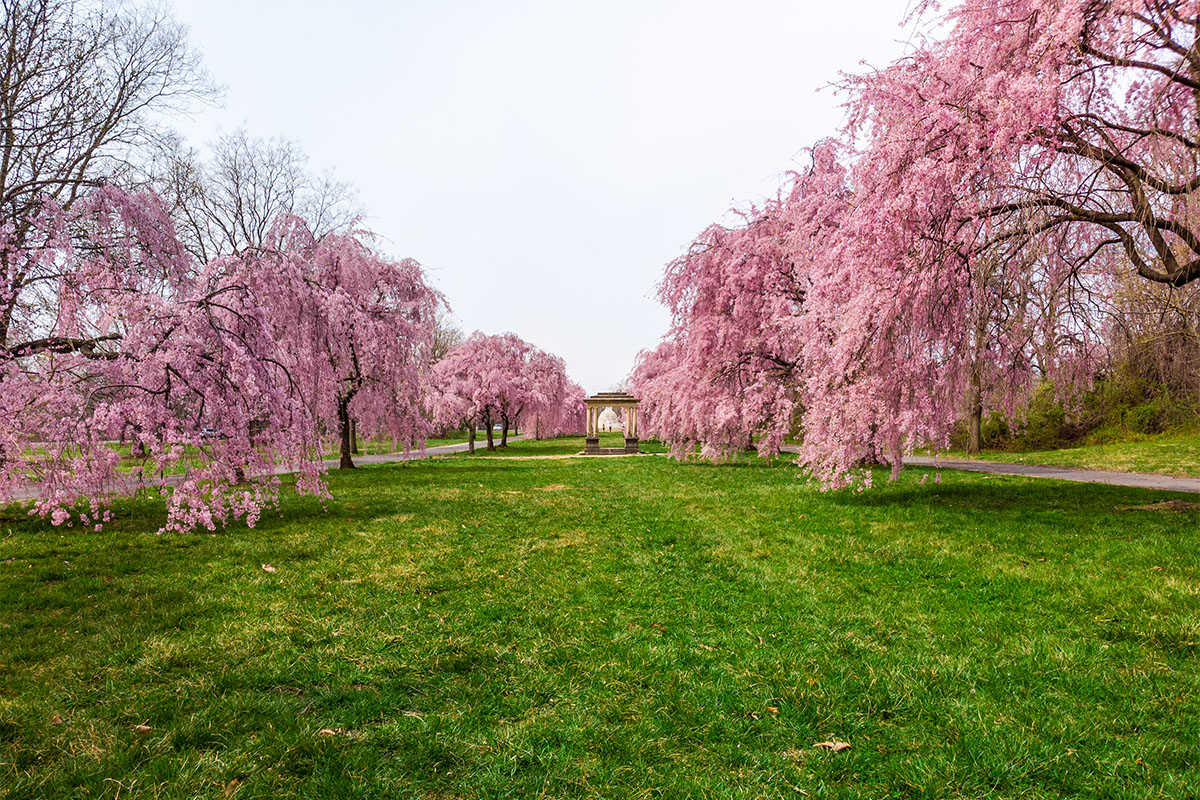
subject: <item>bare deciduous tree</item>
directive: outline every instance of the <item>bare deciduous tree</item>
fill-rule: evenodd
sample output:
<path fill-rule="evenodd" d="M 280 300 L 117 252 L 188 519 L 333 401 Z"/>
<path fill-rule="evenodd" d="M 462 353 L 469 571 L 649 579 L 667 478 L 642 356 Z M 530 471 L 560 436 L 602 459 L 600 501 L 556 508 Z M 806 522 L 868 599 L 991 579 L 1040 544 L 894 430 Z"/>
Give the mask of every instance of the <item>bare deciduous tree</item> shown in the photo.
<path fill-rule="evenodd" d="M 438 314 L 435 325 L 430 351 L 429 363 L 434 364 L 442 360 L 446 355 L 464 342 L 466 337 L 462 329 L 453 322 L 448 311 L 442 309 Z"/>
<path fill-rule="evenodd" d="M 31 229 L 48 199 L 67 210 L 86 189 L 123 179 L 151 147 L 170 135 L 163 115 L 214 94 L 197 54 L 186 45 L 186 31 L 162 9 L 112 2 L 81 2 L 77 0 L 0 0 L 2 35 L 0 42 L 0 218 L 7 227 L 8 246 L 0 257 L 5 282 L 0 287 L 0 347 L 5 346 L 18 299 L 33 280 L 52 287 L 55 276 L 27 264 L 22 256 Z"/>
<path fill-rule="evenodd" d="M 203 161 L 197 152 L 176 144 L 156 168 L 153 180 L 159 192 L 171 202 L 173 214 L 190 249 L 205 263 L 216 256 L 239 253 L 247 248 L 262 245 L 274 220 L 281 214 L 294 214 L 309 222 L 317 238 L 346 227 L 360 216 L 352 187 L 334 179 L 330 173 L 314 174 L 308 170 L 308 158 L 296 144 L 284 139 L 257 139 L 240 130 L 220 137 L 213 146 L 210 159 Z"/>

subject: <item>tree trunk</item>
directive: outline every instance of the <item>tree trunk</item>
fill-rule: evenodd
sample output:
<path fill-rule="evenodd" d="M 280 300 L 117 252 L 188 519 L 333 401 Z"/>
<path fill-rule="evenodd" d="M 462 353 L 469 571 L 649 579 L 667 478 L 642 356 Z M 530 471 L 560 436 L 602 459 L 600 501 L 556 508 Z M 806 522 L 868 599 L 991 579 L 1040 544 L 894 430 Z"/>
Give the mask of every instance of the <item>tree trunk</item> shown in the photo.
<path fill-rule="evenodd" d="M 871 467 L 883 465 L 883 460 L 876 441 L 877 425 L 872 422 L 869 427 L 870 438 L 860 462 L 861 466 Z"/>
<path fill-rule="evenodd" d="M 468 452 L 472 454 L 475 452 L 476 430 L 476 423 L 473 419 L 468 427 Z"/>
<path fill-rule="evenodd" d="M 967 399 L 968 405 L 968 432 L 967 453 L 973 455 L 979 454 L 981 450 L 982 406 L 982 396 L 981 385 L 978 372 L 973 371 L 971 376 Z"/>
<path fill-rule="evenodd" d="M 356 419 L 351 418 L 350 423 L 350 452 L 355 455 L 359 454 L 358 440 Z"/>
<path fill-rule="evenodd" d="M 502 424 L 502 431 L 500 447 L 507 447 L 507 441 L 509 426 L 510 424 L 507 415 L 502 414 L 501 418 Z"/>
<path fill-rule="evenodd" d="M 887 447 L 890 450 L 889 461 L 891 468 L 890 481 L 898 481 L 903 463 L 900 438 L 898 434 L 893 436 Z"/>
<path fill-rule="evenodd" d="M 486 415 L 483 420 L 486 428 L 487 448 L 490 452 L 496 450 L 496 447 L 494 441 L 492 421 L 490 415 Z"/>
<path fill-rule="evenodd" d="M 351 457 L 351 430 L 352 426 L 348 408 L 349 398 L 338 397 L 338 423 L 340 443 L 340 458 L 339 469 L 347 470 L 356 468 Z"/>

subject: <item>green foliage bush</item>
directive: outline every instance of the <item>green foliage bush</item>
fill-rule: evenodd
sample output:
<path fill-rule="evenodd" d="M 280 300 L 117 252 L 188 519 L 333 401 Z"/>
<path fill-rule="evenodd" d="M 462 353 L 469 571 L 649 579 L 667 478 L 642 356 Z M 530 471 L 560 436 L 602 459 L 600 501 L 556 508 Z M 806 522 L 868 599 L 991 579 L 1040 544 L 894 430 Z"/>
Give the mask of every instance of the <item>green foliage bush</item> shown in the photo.
<path fill-rule="evenodd" d="M 1098 378 L 1093 388 L 1084 395 L 1076 408 L 1068 408 L 1057 394 L 1051 381 L 1041 384 L 1015 420 L 997 412 L 985 416 L 981 430 L 982 446 L 986 449 L 1017 452 L 1057 449 L 1086 444 L 1098 444 L 1132 440 L 1173 432 L 1191 432 L 1200 428 L 1200 399 L 1127 372 L 1115 371 L 1109 375 Z M 964 421 L 956 432 L 952 446 L 965 450 L 967 429 Z"/>

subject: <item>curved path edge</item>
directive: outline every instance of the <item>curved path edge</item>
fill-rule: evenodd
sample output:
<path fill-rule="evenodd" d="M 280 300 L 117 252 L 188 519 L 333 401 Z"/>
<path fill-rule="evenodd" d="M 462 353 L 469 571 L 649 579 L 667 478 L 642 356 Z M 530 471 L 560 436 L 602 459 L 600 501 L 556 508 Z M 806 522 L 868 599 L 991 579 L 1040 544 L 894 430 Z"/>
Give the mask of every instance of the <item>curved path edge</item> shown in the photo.
<path fill-rule="evenodd" d="M 905 459 L 906 465 L 1044 478 L 1183 492 L 1200 493 L 1200 478 L 1178 477 L 1158 474 L 1070 468 L 1018 463 L 998 462 L 969 459 L 944 459 L 922 456 L 912 456 Z"/>
<path fill-rule="evenodd" d="M 436 446 L 423 449 L 372 455 L 362 454 L 353 456 L 355 467 L 410 461 L 467 451 L 470 447 L 468 442 Z M 118 480 L 107 487 L 106 493 L 111 494 L 129 493 L 142 489 L 157 489 L 161 486 L 175 486 L 182 482 L 184 476 L 172 475 L 163 479 L 161 483 L 143 483 L 133 478 Z M 12 498 L 0 500 L 0 508 L 13 504 L 36 500 L 39 494 L 37 487 L 33 486 L 26 489 L 16 492 Z M 322 464 L 326 471 L 336 471 L 340 463 L 339 459 L 323 459 Z M 292 474 L 295 470 L 288 466 L 276 466 L 272 473 L 276 475 Z M 509 442 L 522 440 L 527 438 L 525 434 L 507 437 Z M 486 439 L 476 442 L 476 450 L 486 450 Z"/>
<path fill-rule="evenodd" d="M 427 457 L 465 452 L 469 449 L 469 442 L 461 442 L 452 444 L 429 447 L 422 450 L 415 450 L 374 455 L 355 455 L 353 459 L 356 466 L 367 466 L 371 465 L 423 459 Z M 336 470 L 339 464 L 339 459 L 329 459 L 324 461 L 325 467 L 329 470 Z M 480 439 L 475 442 L 477 451 L 486 451 L 486 439 Z M 521 441 L 527 439 L 527 434 L 508 436 L 508 442 Z M 285 470 L 281 474 L 285 474 L 291 470 Z"/>
<path fill-rule="evenodd" d="M 1052 466 L 967 459 L 953 459 L 922 456 L 909 456 L 904 459 L 905 466 L 916 466 L 939 469 L 948 469 L 995 474 L 1011 475 L 1123 486 L 1190 493 L 1200 493 L 1200 478 L 1180 477 L 1157 474 L 1056 467 Z M 787 445 L 782 448 L 785 452 L 797 453 L 799 448 L 793 445 Z"/>

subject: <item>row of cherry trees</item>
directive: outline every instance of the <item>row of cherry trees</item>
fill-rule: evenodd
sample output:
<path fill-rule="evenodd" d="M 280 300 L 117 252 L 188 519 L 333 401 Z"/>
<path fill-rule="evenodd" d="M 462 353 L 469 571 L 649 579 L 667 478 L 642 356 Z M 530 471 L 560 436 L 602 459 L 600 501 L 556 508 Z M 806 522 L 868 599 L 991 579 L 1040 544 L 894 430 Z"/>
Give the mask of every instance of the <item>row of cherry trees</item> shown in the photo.
<path fill-rule="evenodd" d="M 433 363 L 445 350 L 444 301 L 415 260 L 386 258 L 374 250 L 370 233 L 356 226 L 353 192 L 330 177 L 309 175 L 303 154 L 291 142 L 254 140 L 241 131 L 219 139 L 207 160 L 184 148 L 164 121 L 190 101 L 214 96 L 199 59 L 165 7 L 77 0 L 24 0 L 4 5 L 0 62 L 0 283 L 0 502 L 24 498 L 57 524 L 103 525 L 112 495 L 157 486 L 167 497 L 167 530 L 212 527 L 240 518 L 251 524 L 279 497 L 279 470 L 296 470 L 299 491 L 325 497 L 321 441 L 336 433 L 342 467 L 350 468 L 358 433 L 389 438 L 404 450 L 421 446 L 431 428 Z M 516 420 L 526 407 L 554 425 L 564 425 L 549 397 L 572 402 L 561 361 L 540 352 L 527 357 L 520 379 L 535 387 L 495 411 Z"/>
<path fill-rule="evenodd" d="M 933 3 L 919 3 L 914 15 L 946 34 L 917 40 L 909 56 L 887 68 L 846 80 L 848 124 L 841 134 L 810 149 L 811 164 L 778 197 L 745 213 L 737 225 L 710 227 L 666 272 L 659 294 L 674 316 L 672 329 L 660 347 L 643 355 L 630 383 L 644 398 L 648 434 L 662 436 L 682 455 L 700 445 L 706 456 L 721 457 L 757 438 L 760 453 L 774 453 L 798 418 L 803 439 L 801 461 L 827 486 L 871 479 L 861 465 L 883 461 L 899 471 L 904 455 L 921 446 L 946 447 L 955 424 L 966 417 L 976 443 L 984 410 L 1014 413 L 1037 380 L 1050 379 L 1065 397 L 1076 396 L 1102 363 L 1108 303 L 1117 279 L 1129 273 L 1173 291 L 1200 278 L 1200 3 L 1145 0 L 965 0 L 940 18 Z"/>
<path fill-rule="evenodd" d="M 298 490 L 324 497 L 321 434 L 337 432 L 341 468 L 353 468 L 354 436 L 387 437 L 406 450 L 421 447 L 433 427 L 485 427 L 491 449 L 493 423 L 502 425 L 502 447 L 519 421 L 540 436 L 582 430 L 583 390 L 567 378 L 564 361 L 512 335 L 475 334 L 434 363 L 434 338 L 443 300 L 413 259 L 390 260 L 371 249 L 369 232 L 352 229 L 316 237 L 300 217 L 281 213 L 258 244 L 202 264 L 185 249 L 159 196 L 107 186 L 79 198 L 68 211 L 47 198 L 35 220 L 19 232 L 11 222 L 1 231 L 0 256 L 6 269 L 0 305 L 0 500 L 33 495 L 34 510 L 58 523 L 100 525 L 108 519 L 107 496 L 158 484 L 168 496 L 168 530 L 183 530 L 243 519 L 252 525 L 264 508 L 277 501 L 282 468 L 299 472 Z M 128 462 L 114 444 L 125 445 L 137 459 L 132 474 L 121 470 Z"/>
<path fill-rule="evenodd" d="M 0 300 L 0 497 L 11 499 L 35 490 L 35 510 L 59 522 L 74 522 L 72 511 L 86 505 L 78 520 L 91 526 L 103 522 L 106 492 L 130 491 L 147 482 L 165 485 L 167 474 L 182 474 L 168 498 L 168 528 L 181 530 L 243 518 L 252 523 L 278 493 L 277 467 L 299 470 L 301 491 L 322 495 L 320 436 L 325 429 L 340 433 L 343 466 L 349 466 L 349 419 L 412 448 L 420 445 L 428 428 L 420 409 L 421 371 L 441 296 L 427 284 L 420 266 L 412 260 L 392 261 L 372 251 L 366 233 L 352 230 L 315 239 L 303 221 L 287 214 L 278 218 L 261 245 L 201 264 L 185 250 L 160 199 L 152 193 L 131 194 L 107 185 L 82 197 L 67 211 L 48 198 L 30 225 L 5 224 L 0 249 L 5 271 Z M 132 476 L 119 472 L 123 459 L 112 443 L 122 443 L 142 460 Z"/>
<path fill-rule="evenodd" d="M 485 428 L 488 450 L 495 450 L 494 425 L 501 425 L 501 446 L 506 446 L 508 433 L 520 423 L 537 438 L 583 432 L 585 391 L 567 377 L 564 360 L 530 344 L 514 334 L 486 335 L 477 331 L 433 366 L 430 382 L 429 403 L 435 425 L 446 428 L 466 427 L 469 433 L 470 451 L 474 451 L 475 431 L 481 425 Z"/>

